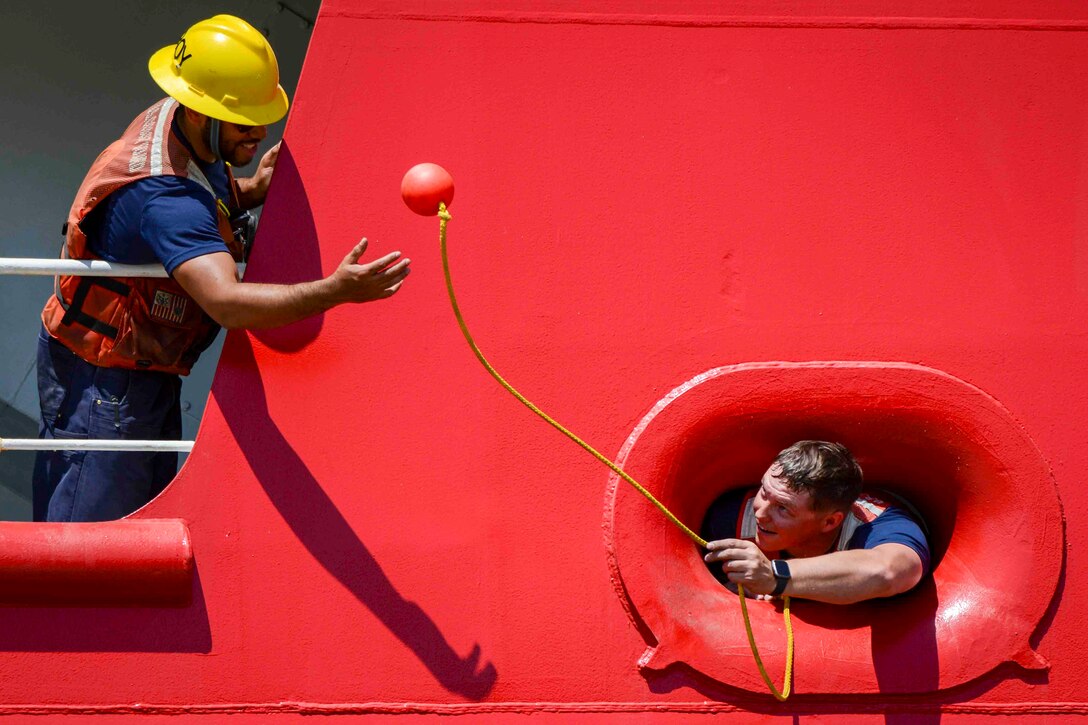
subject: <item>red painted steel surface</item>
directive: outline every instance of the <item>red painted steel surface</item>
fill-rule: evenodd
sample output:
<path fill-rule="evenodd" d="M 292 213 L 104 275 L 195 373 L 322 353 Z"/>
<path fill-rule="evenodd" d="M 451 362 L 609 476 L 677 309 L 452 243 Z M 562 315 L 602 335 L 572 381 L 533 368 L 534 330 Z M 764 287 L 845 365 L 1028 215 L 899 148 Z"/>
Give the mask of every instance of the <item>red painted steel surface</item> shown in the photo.
<path fill-rule="evenodd" d="M 502 722 L 530 712 L 662 722 L 702 712 L 761 719 L 791 714 L 820 723 L 879 714 L 910 721 L 1088 713 L 1080 681 L 1085 646 L 1085 440 L 1088 266 L 1085 122 L 1088 104 L 1088 9 L 1066 3 L 796 3 L 710 3 L 540 2 L 392 3 L 327 1 L 317 23 L 247 280 L 285 283 L 330 272 L 364 233 L 374 254 L 398 247 L 413 259 L 413 274 L 391 301 L 341 308 L 281 331 L 230 334 L 195 450 L 175 483 L 135 518 L 183 518 L 189 525 L 196 568 L 189 608 L 0 608 L 0 714 L 93 712 L 118 718 L 181 714 L 291 719 L 301 714 L 467 714 Z M 653 508 L 616 491 L 617 513 L 657 534 L 663 549 L 601 522 L 612 505 L 608 470 L 526 411 L 485 374 L 460 338 L 442 284 L 436 221 L 411 214 L 398 194 L 404 171 L 423 160 L 442 164 L 457 180 L 449 242 L 459 301 L 477 341 L 500 372 L 527 396 L 602 451 L 617 455 L 641 420 L 668 392 L 710 369 L 772 361 L 873 361 L 919 365 L 962 393 L 928 396 L 924 375 L 853 402 L 854 383 L 828 372 L 826 397 L 839 407 L 771 408 L 749 466 L 786 438 L 825 431 L 849 433 L 873 472 L 895 479 L 878 461 L 902 462 L 950 551 L 971 552 L 970 562 L 946 556 L 912 603 L 867 604 L 860 612 L 912 613 L 948 613 L 945 592 L 960 592 L 968 621 L 992 623 L 982 639 L 933 614 L 932 639 L 885 637 L 896 621 L 846 630 L 842 640 L 871 642 L 863 657 L 828 655 L 842 620 L 798 603 L 797 693 L 783 705 L 760 692 L 742 648 L 661 669 L 638 666 L 657 631 L 628 616 L 632 551 L 652 566 L 678 545 Z M 777 677 L 781 621 L 760 603 L 754 616 Z M 923 398 L 931 427 L 912 422 L 907 448 L 896 447 L 901 406 Z M 973 399 L 996 437 L 971 433 L 971 418 L 939 415 L 942 401 L 971 408 Z M 739 637 L 730 594 L 702 589 L 732 638 Z M 676 579 L 677 591 L 706 584 L 705 569 L 679 566 L 652 574 Z M 704 481 L 692 471 L 689 524 L 721 480 Z M 926 461 L 908 456 L 926 434 L 940 456 L 925 482 Z M 679 621 L 704 612 L 664 603 L 655 616 Z M 955 651 L 952 677 L 932 654 Z M 854 411 L 875 437 L 853 435 Z"/>

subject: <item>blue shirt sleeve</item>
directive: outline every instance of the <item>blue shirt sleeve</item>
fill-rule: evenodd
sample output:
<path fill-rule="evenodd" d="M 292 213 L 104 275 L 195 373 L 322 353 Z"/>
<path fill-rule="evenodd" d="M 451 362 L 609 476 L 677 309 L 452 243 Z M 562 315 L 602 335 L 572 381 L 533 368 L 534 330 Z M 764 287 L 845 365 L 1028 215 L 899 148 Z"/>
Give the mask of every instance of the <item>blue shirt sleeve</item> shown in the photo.
<path fill-rule="evenodd" d="M 183 261 L 214 252 L 230 252 L 219 234 L 215 199 L 195 181 L 175 176 L 157 176 L 138 180 L 115 191 L 95 209 L 82 224 L 92 251 L 107 261 L 131 264 L 162 263 L 170 275 Z"/>
<path fill-rule="evenodd" d="M 881 544 L 896 543 L 909 547 L 919 555 L 925 574 L 930 572 L 931 557 L 928 542 L 919 524 L 904 510 L 895 506 L 890 506 L 872 522 L 859 527 L 855 532 L 848 545 L 848 549 L 872 549 Z"/>
<path fill-rule="evenodd" d="M 230 252 L 219 233 L 215 200 L 198 184 L 190 180 L 172 176 L 155 178 L 158 183 L 145 200 L 140 220 L 140 235 L 171 275 L 180 264 L 193 258 L 215 252 Z"/>

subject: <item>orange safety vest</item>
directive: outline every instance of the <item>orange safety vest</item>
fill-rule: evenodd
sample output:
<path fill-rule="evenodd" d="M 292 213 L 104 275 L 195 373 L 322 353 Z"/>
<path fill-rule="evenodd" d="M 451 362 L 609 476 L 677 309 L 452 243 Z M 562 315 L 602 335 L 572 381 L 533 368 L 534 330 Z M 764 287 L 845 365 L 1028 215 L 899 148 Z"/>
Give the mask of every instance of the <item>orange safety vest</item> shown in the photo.
<path fill-rule="evenodd" d="M 99 366 L 160 371 L 187 375 L 197 358 L 216 336 L 220 328 L 172 278 L 158 279 L 61 276 L 57 281 L 55 294 L 47 301 L 41 317 L 48 332 L 85 361 Z M 171 175 L 195 180 L 216 200 L 218 228 L 235 261 L 243 261 L 246 240 L 236 240 L 231 225 L 231 213 L 239 210 L 237 185 L 227 166 L 231 197 L 228 204 L 216 198 L 214 190 L 192 158 L 190 152 L 172 130 L 173 117 L 179 107 L 175 100 L 169 97 L 152 106 L 134 120 L 119 140 L 110 145 L 95 161 L 79 189 L 65 224 L 66 241 L 61 257 L 95 259 L 80 223 L 98 204 L 122 186 L 150 176 Z"/>
<path fill-rule="evenodd" d="M 864 493 L 857 498 L 844 518 L 838 539 L 832 551 L 841 551 L 846 550 L 851 539 L 858 527 L 871 522 L 883 513 L 890 505 L 873 495 Z M 754 498 L 758 492 L 758 488 L 746 494 L 741 506 L 741 513 L 737 521 L 736 538 L 755 541 L 757 532 L 754 511 Z M 769 556 L 778 552 L 764 552 Z"/>

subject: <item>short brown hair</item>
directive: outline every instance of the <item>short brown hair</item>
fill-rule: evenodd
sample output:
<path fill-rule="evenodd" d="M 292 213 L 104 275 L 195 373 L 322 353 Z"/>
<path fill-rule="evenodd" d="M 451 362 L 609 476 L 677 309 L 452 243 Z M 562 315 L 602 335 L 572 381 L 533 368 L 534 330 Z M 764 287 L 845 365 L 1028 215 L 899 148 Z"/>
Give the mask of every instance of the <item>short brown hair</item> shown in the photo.
<path fill-rule="evenodd" d="M 848 449 L 841 444 L 822 441 L 803 440 L 797 442 L 780 452 L 775 458 L 773 475 L 785 480 L 791 490 L 808 493 L 812 496 L 813 508 L 820 511 L 837 510 L 847 511 L 861 493 L 863 482 L 862 470 Z"/>

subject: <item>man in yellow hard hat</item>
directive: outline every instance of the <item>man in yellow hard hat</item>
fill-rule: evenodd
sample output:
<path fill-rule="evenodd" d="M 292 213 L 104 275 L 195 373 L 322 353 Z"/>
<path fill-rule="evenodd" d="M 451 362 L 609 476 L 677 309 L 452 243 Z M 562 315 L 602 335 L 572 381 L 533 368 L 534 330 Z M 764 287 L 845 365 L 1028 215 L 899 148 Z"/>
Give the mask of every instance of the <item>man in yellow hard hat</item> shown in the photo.
<path fill-rule="evenodd" d="M 343 303 L 383 299 L 397 292 L 409 271 L 409 261 L 394 251 L 366 264 L 358 263 L 367 246 L 365 238 L 349 252 L 335 272 L 323 279 L 292 285 L 244 284 L 237 278 L 237 263 L 245 259 L 255 226 L 248 211 L 265 201 L 279 146 L 264 153 L 252 177 L 235 179 L 231 170 L 254 161 L 268 124 L 280 120 L 289 109 L 273 50 L 260 32 L 238 17 L 219 15 L 192 25 L 175 45 L 157 51 L 148 62 L 152 78 L 169 95 L 139 115 L 95 161 L 79 189 L 65 225 L 67 257 L 126 263 L 163 263 L 169 279 L 61 277 L 43 311 L 38 353 L 38 372 L 41 407 L 40 438 L 179 439 L 181 434 L 180 381 L 222 327 L 261 328 L 286 325 Z M 148 502 L 175 476 L 177 454 L 60 451 L 39 453 L 34 472 L 34 520 L 90 521 L 120 518 Z"/>

